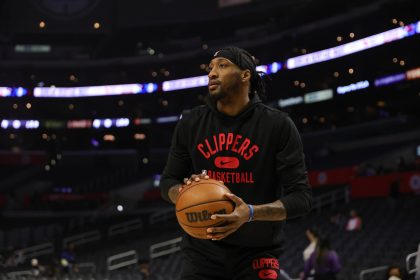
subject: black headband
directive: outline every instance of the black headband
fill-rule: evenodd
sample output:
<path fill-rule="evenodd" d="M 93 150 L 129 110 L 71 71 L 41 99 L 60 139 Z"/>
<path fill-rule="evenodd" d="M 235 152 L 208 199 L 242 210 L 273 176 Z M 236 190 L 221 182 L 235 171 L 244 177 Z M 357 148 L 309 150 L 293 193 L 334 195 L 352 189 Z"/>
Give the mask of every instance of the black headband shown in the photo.
<path fill-rule="evenodd" d="M 216 58 L 220 57 L 221 58 L 225 58 L 229 60 L 240 68 L 244 70 L 247 69 L 251 70 L 252 72 L 256 70 L 256 66 L 254 60 L 253 62 L 253 57 L 242 52 L 235 53 L 229 49 L 222 49 L 217 51 L 216 51 L 213 57 Z"/>

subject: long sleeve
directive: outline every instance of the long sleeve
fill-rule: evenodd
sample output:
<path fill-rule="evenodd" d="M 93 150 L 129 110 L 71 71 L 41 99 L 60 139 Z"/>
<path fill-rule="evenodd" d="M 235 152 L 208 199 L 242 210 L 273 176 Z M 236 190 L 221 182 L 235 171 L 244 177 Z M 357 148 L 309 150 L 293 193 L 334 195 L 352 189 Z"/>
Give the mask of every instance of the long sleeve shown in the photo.
<path fill-rule="evenodd" d="M 282 141 L 281 140 L 279 151 L 276 156 L 277 166 L 277 173 L 279 177 L 281 186 L 283 190 L 283 197 L 280 199 L 285 206 L 288 219 L 303 215 L 309 212 L 312 206 L 312 191 L 308 183 L 308 179 L 305 164 L 302 143 L 298 132 L 292 120 L 288 116 L 280 132 Z"/>
<path fill-rule="evenodd" d="M 334 251 L 330 251 L 329 255 L 329 259 L 331 272 L 336 273 L 338 273 L 341 269 L 341 264 L 338 256 L 336 252 Z"/>
<path fill-rule="evenodd" d="M 310 275 L 311 271 L 314 267 L 314 265 L 316 254 L 314 251 L 306 261 L 305 260 L 304 267 L 304 279 L 308 279 L 306 278 Z"/>
<path fill-rule="evenodd" d="M 183 182 L 183 178 L 189 177 L 191 172 L 192 163 L 191 159 L 186 143 L 186 139 L 188 131 L 185 131 L 183 128 L 186 124 L 184 119 L 181 119 L 177 125 L 174 132 L 171 145 L 170 150 L 166 164 L 161 177 L 160 186 L 161 194 L 164 199 L 171 202 L 168 193 L 169 189 L 173 186 L 179 184 Z"/>

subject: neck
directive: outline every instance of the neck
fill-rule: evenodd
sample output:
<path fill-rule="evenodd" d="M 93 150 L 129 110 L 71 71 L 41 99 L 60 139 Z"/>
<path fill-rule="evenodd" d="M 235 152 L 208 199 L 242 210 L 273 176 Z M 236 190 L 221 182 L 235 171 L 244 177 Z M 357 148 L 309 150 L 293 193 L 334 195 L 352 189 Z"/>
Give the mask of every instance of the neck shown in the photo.
<path fill-rule="evenodd" d="M 231 116 L 235 116 L 242 112 L 246 106 L 247 106 L 250 101 L 248 94 L 248 92 L 242 92 L 242 93 L 232 96 L 228 96 L 225 98 L 217 101 L 217 107 L 218 111 L 226 115 Z"/>

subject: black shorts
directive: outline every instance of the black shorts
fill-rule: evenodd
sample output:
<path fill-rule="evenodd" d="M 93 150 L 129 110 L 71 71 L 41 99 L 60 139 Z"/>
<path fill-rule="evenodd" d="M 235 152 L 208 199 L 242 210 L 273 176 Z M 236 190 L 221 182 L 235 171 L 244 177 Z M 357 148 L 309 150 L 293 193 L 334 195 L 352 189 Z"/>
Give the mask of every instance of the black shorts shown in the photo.
<path fill-rule="evenodd" d="M 252 248 L 254 247 L 240 247 L 233 245 L 227 244 L 222 241 L 201 240 L 185 236 L 181 245 L 182 253 L 183 269 L 181 275 L 181 280 L 239 280 L 280 279 L 280 270 L 279 259 L 281 250 L 278 246 L 274 247 Z"/>

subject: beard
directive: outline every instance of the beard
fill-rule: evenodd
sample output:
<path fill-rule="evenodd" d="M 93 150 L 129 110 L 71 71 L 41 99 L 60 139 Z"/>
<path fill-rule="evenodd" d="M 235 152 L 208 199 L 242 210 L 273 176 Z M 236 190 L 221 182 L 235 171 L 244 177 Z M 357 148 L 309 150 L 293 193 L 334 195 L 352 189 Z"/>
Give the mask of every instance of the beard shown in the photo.
<path fill-rule="evenodd" d="M 219 88 L 220 89 L 218 89 L 214 91 L 209 91 L 209 96 L 215 100 L 216 101 L 222 100 L 223 99 L 228 96 L 228 93 Z"/>

